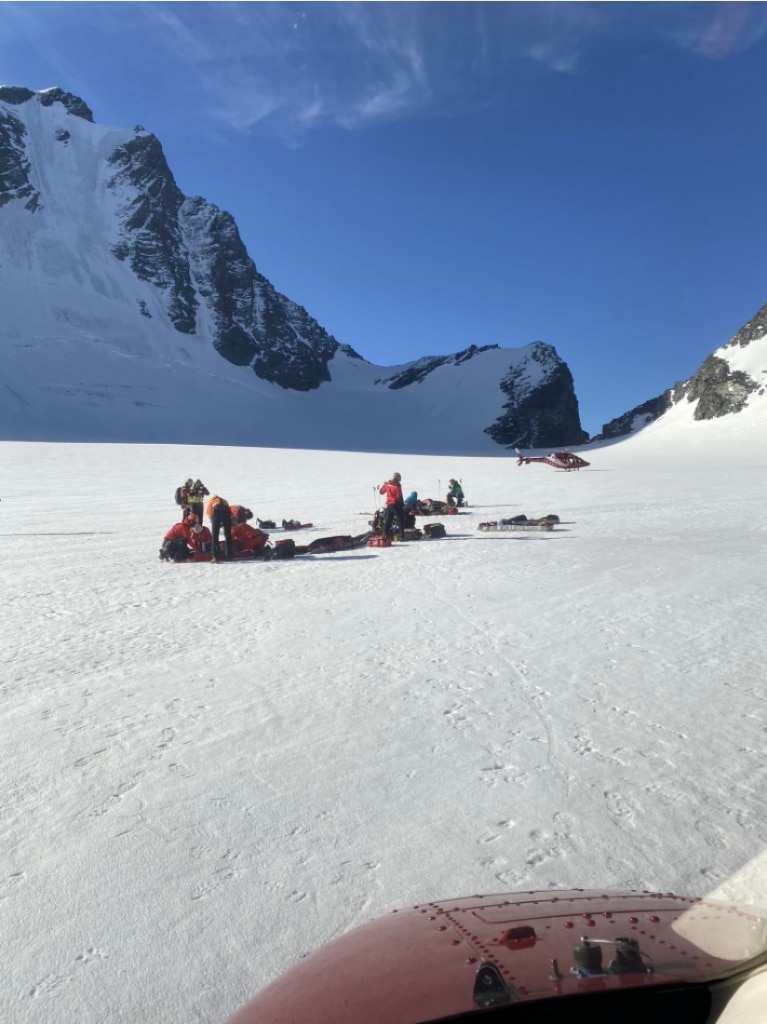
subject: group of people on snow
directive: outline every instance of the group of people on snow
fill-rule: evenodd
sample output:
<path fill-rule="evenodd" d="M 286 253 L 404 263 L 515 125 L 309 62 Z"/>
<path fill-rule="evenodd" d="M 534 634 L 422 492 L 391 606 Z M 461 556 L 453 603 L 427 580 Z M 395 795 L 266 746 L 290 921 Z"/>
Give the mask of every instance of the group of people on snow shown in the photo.
<path fill-rule="evenodd" d="M 160 553 L 160 559 L 174 561 L 218 561 L 223 553 L 227 560 L 237 557 L 269 557 L 268 533 L 249 524 L 254 515 L 245 505 L 230 505 L 226 499 L 210 492 L 200 480 L 188 478 L 176 491 L 175 500 L 182 508 L 182 519 L 166 533 Z M 385 498 L 385 505 L 379 519 L 380 532 L 385 536 L 391 536 L 393 531 L 401 537 L 407 528 L 415 525 L 415 516 L 461 507 L 465 504 L 465 496 L 460 483 L 450 478 L 446 502 L 420 501 L 415 490 L 404 499 L 400 473 L 396 472 L 378 490 Z M 205 516 L 210 521 L 210 529 L 204 522 Z"/>
<path fill-rule="evenodd" d="M 419 501 L 417 490 L 413 491 L 405 498 L 402 490 L 400 473 L 396 472 L 379 489 L 379 493 L 385 496 L 385 506 L 381 526 L 383 536 L 390 536 L 396 519 L 397 525 L 396 533 L 402 535 L 407 528 L 414 526 L 414 517 L 420 514 L 431 514 L 436 503 L 430 500 Z M 451 478 L 445 504 L 446 508 L 464 507 L 465 497 L 461 484 L 456 480 Z"/>
<path fill-rule="evenodd" d="M 200 480 L 194 481 L 190 479 L 176 491 L 176 502 L 182 506 L 182 520 L 174 525 L 165 535 L 160 555 L 161 559 L 175 561 L 219 561 L 223 539 L 223 548 L 226 559 L 230 560 L 234 557 L 267 557 L 269 534 L 250 525 L 248 521 L 254 517 L 252 511 L 243 505 L 230 505 L 226 499 L 216 494 L 212 495 Z M 210 529 L 204 523 L 204 515 L 210 522 Z M 203 501 L 209 495 L 207 506 Z"/>

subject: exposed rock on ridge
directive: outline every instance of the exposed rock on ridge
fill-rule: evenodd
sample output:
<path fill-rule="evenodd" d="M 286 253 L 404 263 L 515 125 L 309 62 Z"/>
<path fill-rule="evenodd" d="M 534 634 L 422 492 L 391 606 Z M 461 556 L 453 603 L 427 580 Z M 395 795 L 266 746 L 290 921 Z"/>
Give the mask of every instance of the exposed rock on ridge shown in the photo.
<path fill-rule="evenodd" d="M 93 114 L 87 104 L 78 97 L 57 87 L 47 89 L 36 92 L 23 87 L 7 86 L 0 86 L 0 100 L 16 106 L 34 99 L 43 106 L 48 107 L 55 103 L 60 103 L 72 114 L 93 123 Z"/>
<path fill-rule="evenodd" d="M 430 357 L 424 357 L 409 365 L 407 369 L 400 371 L 388 378 L 380 378 L 379 381 L 386 384 L 391 390 L 397 390 L 423 381 L 437 368 L 447 365 L 458 365 L 470 359 L 479 353 L 500 348 L 496 345 L 490 345 L 482 347 L 471 345 L 466 349 L 454 355 Z"/>
<path fill-rule="evenodd" d="M 724 348 L 735 347 L 745 347 L 753 341 L 757 340 L 767 335 L 767 303 L 765 303 L 751 320 L 744 325 L 727 344 Z"/>

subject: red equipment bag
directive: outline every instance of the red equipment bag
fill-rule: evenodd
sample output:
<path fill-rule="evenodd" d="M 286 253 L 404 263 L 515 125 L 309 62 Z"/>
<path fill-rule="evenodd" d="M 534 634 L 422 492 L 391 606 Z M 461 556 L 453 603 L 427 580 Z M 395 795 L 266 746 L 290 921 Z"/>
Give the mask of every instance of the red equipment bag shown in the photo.
<path fill-rule="evenodd" d="M 391 546 L 392 542 L 390 537 L 378 535 L 370 538 L 365 545 L 371 547 L 387 547 Z"/>

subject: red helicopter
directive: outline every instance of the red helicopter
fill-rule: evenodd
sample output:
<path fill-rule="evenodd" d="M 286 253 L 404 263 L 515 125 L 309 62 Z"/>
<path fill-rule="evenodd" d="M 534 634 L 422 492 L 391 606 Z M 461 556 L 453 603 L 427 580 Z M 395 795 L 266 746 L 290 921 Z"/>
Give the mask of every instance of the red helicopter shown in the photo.
<path fill-rule="evenodd" d="M 587 467 L 591 464 L 580 457 L 568 451 L 561 451 L 551 452 L 548 456 L 530 457 L 523 456 L 519 449 L 515 448 L 518 458 L 517 465 L 536 463 L 543 463 L 564 471 L 578 470 L 583 467 Z"/>
<path fill-rule="evenodd" d="M 365 924 L 302 959 L 229 1019 L 229 1024 L 424 1024 L 430 1022 L 509 1024 L 646 1024 L 653 1021 L 692 1024 L 762 1024 L 767 990 L 766 916 L 753 908 L 664 893 L 625 891 L 552 890 L 473 896 L 412 906 Z"/>

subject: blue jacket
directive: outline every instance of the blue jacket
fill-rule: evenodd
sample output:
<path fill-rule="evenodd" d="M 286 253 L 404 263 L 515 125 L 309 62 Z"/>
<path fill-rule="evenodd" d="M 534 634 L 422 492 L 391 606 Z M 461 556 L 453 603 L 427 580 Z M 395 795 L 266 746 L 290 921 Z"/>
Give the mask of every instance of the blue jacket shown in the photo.
<path fill-rule="evenodd" d="M 415 507 L 418 502 L 418 495 L 416 491 L 412 491 L 404 500 L 404 505 L 407 507 Z"/>

